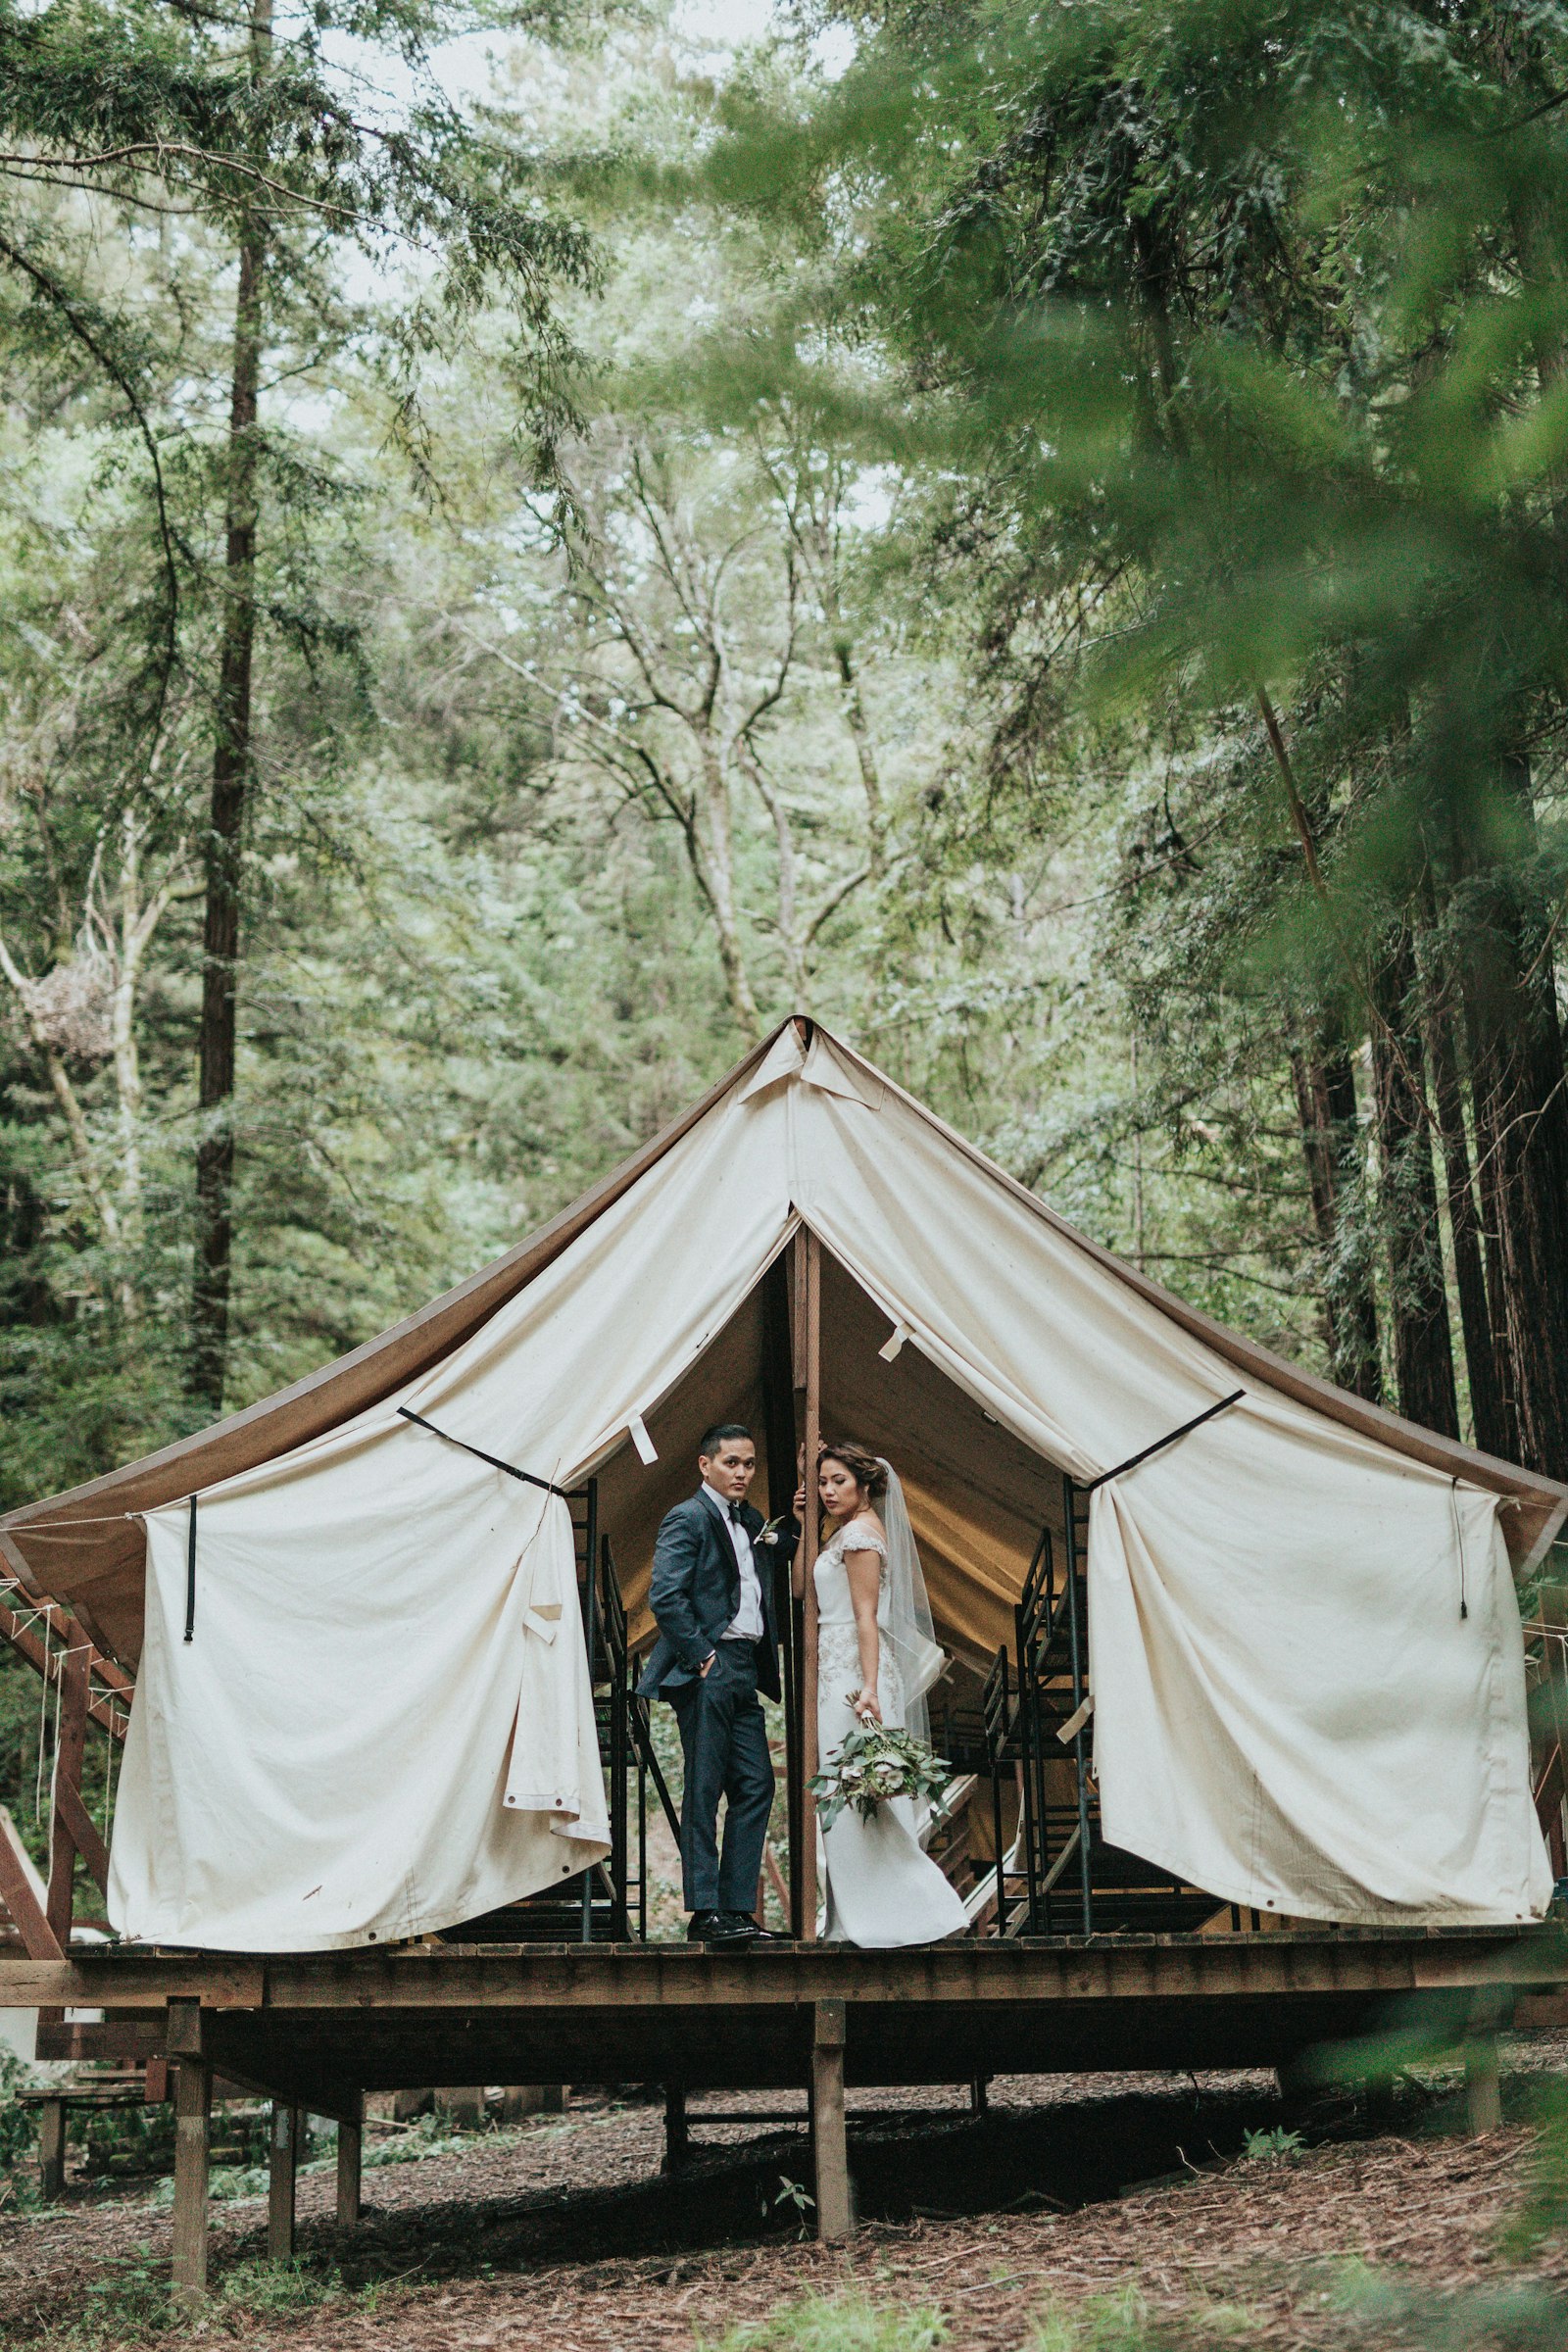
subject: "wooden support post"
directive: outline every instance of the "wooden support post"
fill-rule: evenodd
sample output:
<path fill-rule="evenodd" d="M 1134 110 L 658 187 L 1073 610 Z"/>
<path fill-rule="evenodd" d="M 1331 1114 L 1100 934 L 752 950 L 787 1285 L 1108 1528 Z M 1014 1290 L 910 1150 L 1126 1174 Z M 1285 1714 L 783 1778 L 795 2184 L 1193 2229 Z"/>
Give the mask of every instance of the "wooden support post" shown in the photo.
<path fill-rule="evenodd" d="M 1464 2057 L 1468 2129 L 1477 2137 L 1500 2129 L 1502 2119 L 1497 2033 L 1505 2012 L 1506 1995 L 1500 1986 L 1487 1985 L 1478 1990 L 1472 2002 Z"/>
<path fill-rule="evenodd" d="M 297 2167 L 302 2117 L 299 2110 L 288 2102 L 273 2100 L 269 2149 L 268 2260 L 286 2263 L 294 2257 Z"/>
<path fill-rule="evenodd" d="M 84 1647 L 64 1654 L 60 1672 L 61 1696 L 58 1737 L 52 1775 L 51 1836 L 46 1908 L 49 1926 L 61 1946 L 69 1949 L 74 1904 L 74 1867 L 78 1850 L 64 1792 L 76 1796 L 78 1813 L 89 1695 L 88 1655 Z"/>
<path fill-rule="evenodd" d="M 336 2159 L 336 2220 L 339 2227 L 354 2227 L 362 2218 L 363 2120 L 348 2122 L 340 2120 L 337 2129 Z M 358 2103 L 361 2119 L 364 2104 L 362 2095 Z"/>
<path fill-rule="evenodd" d="M 536 2114 L 564 2114 L 566 2106 L 566 2086 L 562 2084 L 528 2084 L 505 2086 L 502 2093 L 501 2122 L 508 2127 Z"/>
<path fill-rule="evenodd" d="M 664 2091 L 664 2135 L 665 2147 L 662 2170 L 668 2175 L 676 2172 L 688 2161 L 690 2149 L 689 2134 L 684 2086 L 666 2085 Z"/>
<path fill-rule="evenodd" d="M 853 2197 L 848 2163 L 844 2082 L 846 2012 L 842 1999 L 814 2003 L 811 2062 L 811 2116 L 818 2239 L 825 2243 L 839 2243 L 849 2238 L 854 2229 Z"/>
<path fill-rule="evenodd" d="M 209 2154 L 212 2068 L 199 2056 L 180 2056 L 177 2063 L 175 2092 L 175 2154 L 172 2267 L 173 2297 L 176 2307 L 188 2314 L 205 2303 L 208 2287 Z"/>
<path fill-rule="evenodd" d="M 989 2078 L 983 2075 L 978 2075 L 971 2079 L 970 2088 L 971 2114 L 977 2118 L 988 2114 L 988 2095 Z"/>
<path fill-rule="evenodd" d="M 762 1395 L 767 1455 L 767 1508 L 769 1517 L 793 1516 L 795 1493 L 799 1482 L 800 1435 L 797 1424 L 792 1336 L 792 1248 L 767 1269 L 762 1288 L 763 1329 Z M 786 1812 L 790 1862 L 789 1886 L 785 1886 L 771 1840 L 764 1847 L 764 1866 L 773 1879 L 789 1933 L 795 1936 L 803 1907 L 800 1874 L 802 1760 L 800 1750 L 801 1608 L 793 1599 L 792 1563 L 781 1563 L 775 1575 L 775 1613 L 782 1645 L 782 1695 L 785 1735 Z M 758 1917 L 766 1917 L 760 1898 Z"/>
<path fill-rule="evenodd" d="M 1483 2136 L 1501 2128 L 1502 2117 L 1497 2037 L 1494 2030 L 1486 2030 L 1475 2034 L 1465 2046 L 1465 2076 L 1468 2130 L 1473 2136 Z"/>
<path fill-rule="evenodd" d="M 54 2202 L 62 2195 L 65 2181 L 67 2108 L 64 2096 L 45 2100 L 39 2110 L 39 2174 L 40 2193 L 45 2202 Z"/>
<path fill-rule="evenodd" d="M 1366 2116 L 1369 2127 L 1380 2133 L 1393 2132 L 1396 2113 L 1394 2073 L 1382 2066 L 1369 2069 L 1366 2079 Z"/>
<path fill-rule="evenodd" d="M 821 1438 L 820 1401 L 820 1245 L 815 1235 L 803 1228 L 796 1245 L 796 1315 L 795 1379 L 804 1391 L 805 1518 L 801 1549 L 804 1572 L 804 1634 L 801 1680 L 801 1915 L 795 1923 L 795 1936 L 808 1942 L 816 1939 L 818 1907 L 815 1805 L 808 1785 L 818 1769 L 817 1707 L 818 1678 L 818 1618 L 814 1577 L 821 1513 L 817 1493 L 817 1455 Z"/>

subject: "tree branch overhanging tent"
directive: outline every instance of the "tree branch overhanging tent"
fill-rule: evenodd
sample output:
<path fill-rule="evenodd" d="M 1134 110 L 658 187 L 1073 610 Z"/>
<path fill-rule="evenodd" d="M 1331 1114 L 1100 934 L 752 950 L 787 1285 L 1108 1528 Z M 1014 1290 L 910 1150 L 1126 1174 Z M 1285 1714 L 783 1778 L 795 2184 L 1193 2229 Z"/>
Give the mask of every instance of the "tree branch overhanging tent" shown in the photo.
<path fill-rule="evenodd" d="M 560 1489 L 600 1474 L 603 1516 L 638 1605 L 654 1525 L 690 1481 L 693 1441 L 714 1411 L 760 1417 L 762 1276 L 804 1222 L 823 1245 L 823 1423 L 881 1446 L 905 1473 L 942 1640 L 977 1663 L 1004 1638 L 1036 1531 L 1060 1511 L 1059 1472 L 1087 1485 L 1202 1414 L 1210 1417 L 1094 1493 L 1089 1573 L 1096 1762 L 1106 1837 L 1224 1899 L 1301 1918 L 1459 1926 L 1541 1916 L 1551 1880 L 1531 1798 L 1522 1644 L 1510 1564 L 1539 1556 L 1568 1509 L 1568 1490 L 1415 1428 L 1229 1334 L 1078 1234 L 858 1055 L 808 1022 L 780 1028 L 689 1114 L 533 1239 L 393 1331 L 292 1389 L 165 1452 L 0 1522 L 0 1545 L 29 1588 L 51 1592 L 140 1677 L 114 1835 L 113 1918 L 127 1935 L 220 1949 L 314 1949 L 380 1941 L 451 1925 L 580 1871 L 608 1841 L 565 1505 L 408 1420 L 406 1412 Z M 192 1494 L 197 1494 L 193 1638 L 186 1642 Z M 629 1432 L 640 1421 L 659 1454 L 646 1464 Z"/>

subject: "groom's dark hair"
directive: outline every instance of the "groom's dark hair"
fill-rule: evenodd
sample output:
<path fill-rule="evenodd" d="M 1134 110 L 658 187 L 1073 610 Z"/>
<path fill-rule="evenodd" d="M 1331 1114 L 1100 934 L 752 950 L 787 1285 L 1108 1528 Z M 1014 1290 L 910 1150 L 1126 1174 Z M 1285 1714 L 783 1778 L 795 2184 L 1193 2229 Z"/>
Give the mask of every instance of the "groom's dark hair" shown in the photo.
<path fill-rule="evenodd" d="M 728 1440 L 739 1439 L 755 1443 L 752 1432 L 746 1426 L 733 1422 L 711 1425 L 700 1440 L 698 1448 L 699 1458 L 711 1458 L 716 1452 L 719 1446 Z"/>

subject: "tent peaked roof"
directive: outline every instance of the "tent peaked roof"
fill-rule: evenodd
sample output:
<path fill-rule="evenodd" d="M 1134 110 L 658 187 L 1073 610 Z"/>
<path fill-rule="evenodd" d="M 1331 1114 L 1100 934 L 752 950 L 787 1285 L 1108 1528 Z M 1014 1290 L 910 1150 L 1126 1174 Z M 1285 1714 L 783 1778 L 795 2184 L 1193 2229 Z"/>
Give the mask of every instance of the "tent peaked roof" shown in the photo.
<path fill-rule="evenodd" d="M 531 1237 L 391 1329 L 288 1388 L 184 1440 L 69 1492 L 23 1507 L 0 1519 L 0 1549 L 30 1590 L 68 1603 L 103 1647 L 128 1661 L 140 1644 L 145 1546 L 139 1515 L 233 1478 L 323 1437 L 450 1357 L 634 1188 L 653 1179 L 660 1163 L 706 1120 L 721 1118 L 735 1105 L 797 1083 L 909 1117 L 1101 1270 L 1246 1377 L 1415 1462 L 1506 1498 L 1505 1527 L 1515 1560 L 1537 1557 L 1568 1510 L 1568 1487 L 1474 1450 L 1339 1389 L 1211 1319 L 1082 1234 L 861 1056 L 804 1016 L 794 1016 L 759 1045 L 693 1107 Z M 811 1223 L 809 1200 L 800 1211 Z"/>

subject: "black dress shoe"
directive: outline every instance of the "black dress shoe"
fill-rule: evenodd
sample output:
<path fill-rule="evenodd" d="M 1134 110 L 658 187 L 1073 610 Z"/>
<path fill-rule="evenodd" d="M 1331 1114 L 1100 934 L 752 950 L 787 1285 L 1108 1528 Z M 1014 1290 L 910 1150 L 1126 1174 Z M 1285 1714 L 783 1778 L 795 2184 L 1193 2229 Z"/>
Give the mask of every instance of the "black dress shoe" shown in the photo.
<path fill-rule="evenodd" d="M 739 1915 L 716 1911 L 703 1911 L 692 1914 L 688 1928 L 688 1939 L 702 1941 L 713 1947 L 743 1947 L 757 1938 L 758 1931 L 755 1922 L 743 1919 Z"/>
<path fill-rule="evenodd" d="M 755 1941 L 771 1941 L 787 1939 L 759 1923 L 753 1915 L 737 1913 L 724 1914 L 726 1918 Z"/>

